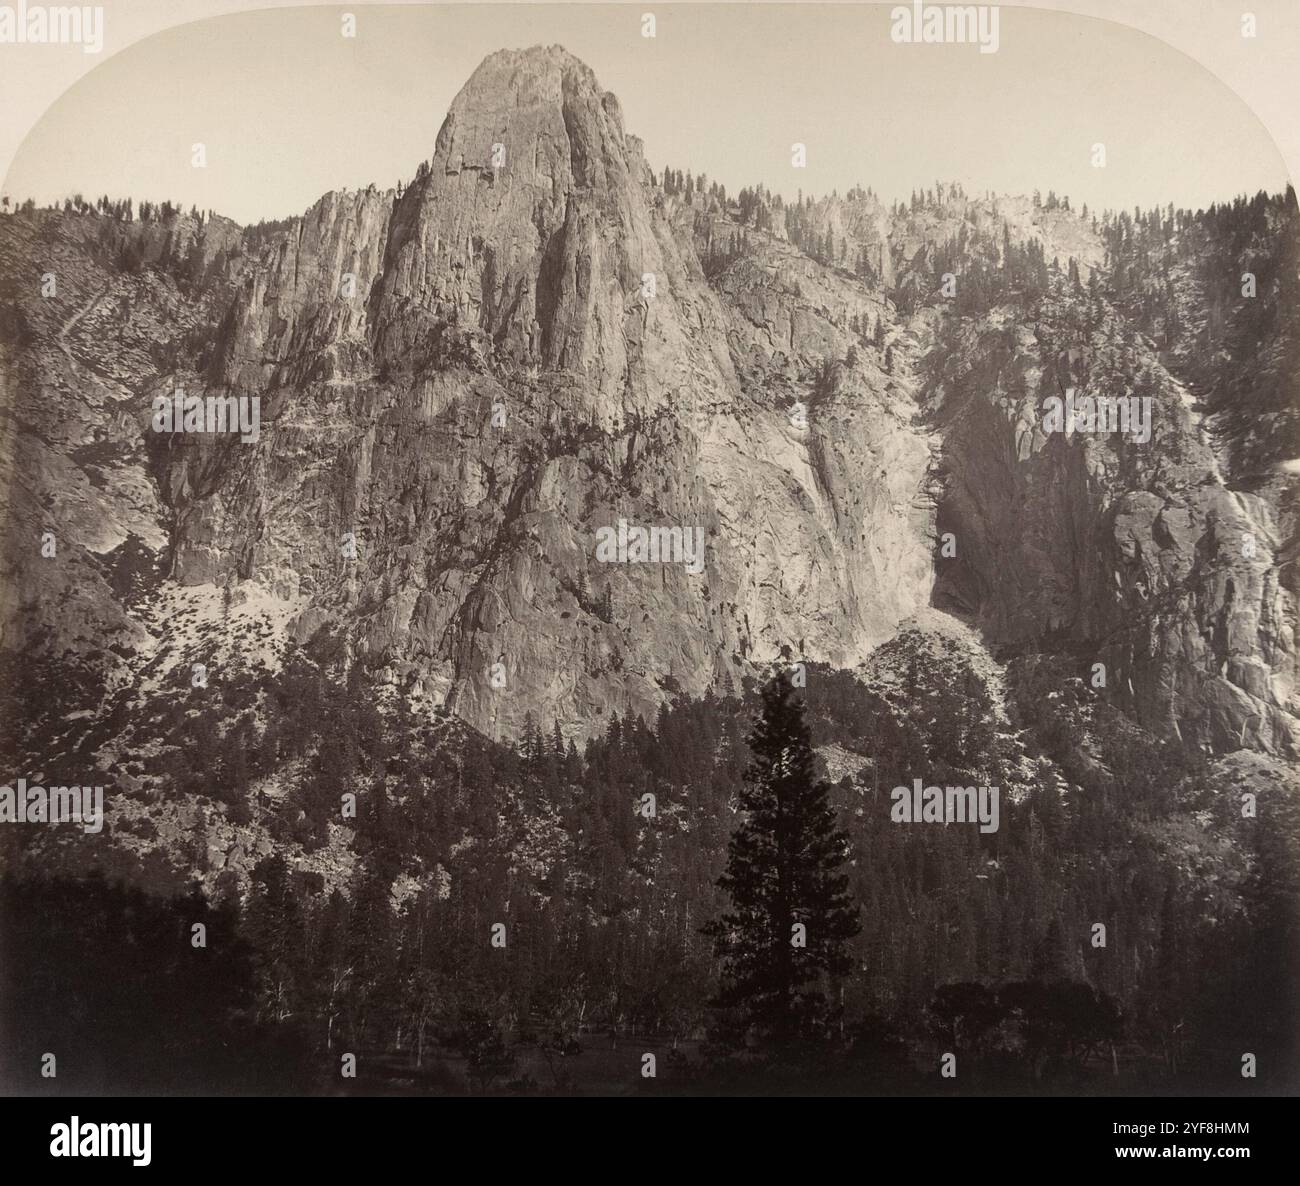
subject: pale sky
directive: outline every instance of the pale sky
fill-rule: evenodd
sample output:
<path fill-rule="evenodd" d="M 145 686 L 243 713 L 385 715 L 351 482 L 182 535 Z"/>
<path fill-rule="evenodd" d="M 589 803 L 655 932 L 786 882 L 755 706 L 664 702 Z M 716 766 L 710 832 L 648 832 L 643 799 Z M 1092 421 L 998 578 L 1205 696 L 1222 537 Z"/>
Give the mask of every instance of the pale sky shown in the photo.
<path fill-rule="evenodd" d="M 300 213 L 330 189 L 394 185 L 430 155 L 447 106 L 479 61 L 496 48 L 559 43 L 586 61 L 622 104 L 627 129 L 643 138 L 651 165 L 703 170 L 733 190 L 759 181 L 788 195 L 870 185 L 886 200 L 958 178 L 972 192 L 1056 191 L 1095 208 L 1174 203 L 1192 207 L 1286 184 L 1286 168 L 1272 138 L 1242 101 L 1207 70 L 1160 40 L 1104 20 L 1002 5 L 998 53 L 982 54 L 972 45 L 897 45 L 890 40 L 890 6 L 647 4 L 357 7 L 358 37 L 341 37 L 340 7 L 275 9 L 205 19 L 154 35 L 104 58 L 51 107 L 19 148 L 2 190 L 13 199 L 109 194 L 196 204 L 246 223 Z M 1 55 L 68 52 L 62 47 L 0 46 Z M 1225 38 L 1240 38 L 1236 6 L 1222 14 Z M 791 168 L 790 145 L 807 144 L 808 168 Z M 641 12 L 657 15 L 657 38 L 641 37 Z M 206 144 L 207 169 L 191 167 L 191 144 Z M 1106 168 L 1091 165 L 1093 143 L 1106 144 Z"/>

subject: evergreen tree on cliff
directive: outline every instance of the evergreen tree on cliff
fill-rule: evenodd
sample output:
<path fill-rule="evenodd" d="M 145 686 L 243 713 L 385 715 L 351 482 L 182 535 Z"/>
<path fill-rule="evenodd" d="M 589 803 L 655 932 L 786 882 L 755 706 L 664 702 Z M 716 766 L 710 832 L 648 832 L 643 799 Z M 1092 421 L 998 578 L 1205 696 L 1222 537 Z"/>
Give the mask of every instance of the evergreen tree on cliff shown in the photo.
<path fill-rule="evenodd" d="M 844 975 L 851 965 L 844 946 L 859 930 L 858 909 L 848 893 L 848 877 L 840 871 L 851 846 L 847 834 L 839 830 L 826 783 L 815 778 L 813 753 L 803 698 L 795 690 L 789 670 L 780 669 L 762 692 L 762 710 L 748 740 L 752 753 L 740 794 L 742 821 L 730 839 L 726 869 L 717 884 L 730 896 L 731 909 L 703 929 L 715 942 L 715 953 L 722 961 L 722 981 L 715 1005 L 738 1010 L 745 1025 L 779 1050 L 797 1040 L 824 1032 L 833 1012 L 823 991 L 829 981 Z"/>

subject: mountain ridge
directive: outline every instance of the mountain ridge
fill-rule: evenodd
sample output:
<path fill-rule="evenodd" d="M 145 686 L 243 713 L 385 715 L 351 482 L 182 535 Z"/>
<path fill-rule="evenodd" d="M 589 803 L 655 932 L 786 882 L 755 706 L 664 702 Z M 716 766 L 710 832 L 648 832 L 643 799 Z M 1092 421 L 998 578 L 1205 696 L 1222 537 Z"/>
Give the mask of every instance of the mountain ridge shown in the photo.
<path fill-rule="evenodd" d="M 853 668 L 936 596 L 980 621 L 993 645 L 1034 645 L 1056 636 L 1136 682 L 1128 708 L 1154 726 L 1226 751 L 1235 737 L 1272 753 L 1294 750 L 1293 586 L 1268 576 L 1287 531 L 1277 495 L 1215 495 L 1187 520 L 1188 491 L 1214 479 L 1173 378 L 1119 317 L 1092 328 L 1065 314 L 1076 353 L 1098 333 L 1119 333 L 1117 375 L 1140 354 L 1183 460 L 1177 473 L 1099 440 L 1071 442 L 1054 462 L 1031 420 L 1049 360 L 1031 325 L 1015 329 L 1015 399 L 969 392 L 969 371 L 987 368 L 992 391 L 1004 380 L 1007 313 L 990 308 L 985 332 L 955 339 L 932 270 L 952 245 L 961 264 L 1000 259 L 1039 236 L 1042 272 L 1053 244 L 1078 249 L 1079 288 L 1034 274 L 1048 304 L 1108 303 L 1088 290 L 1108 251 L 1083 218 L 1013 199 L 970 199 L 950 185 L 933 204 L 887 215 L 875 199 L 823 199 L 795 222 L 846 260 L 855 247 L 874 278 L 796 248 L 787 235 L 732 221 L 731 203 L 664 192 L 591 69 L 557 46 L 489 55 L 453 102 L 429 160 L 403 190 L 333 192 L 234 269 L 231 232 L 212 221 L 157 248 L 216 282 L 148 297 L 206 341 L 196 351 L 170 334 L 176 358 L 118 381 L 96 376 L 103 408 L 130 423 L 79 428 L 66 442 L 75 451 L 105 437 L 124 453 L 134 509 L 80 471 L 80 506 L 144 540 L 179 586 L 255 584 L 303 608 L 285 628 L 301 644 L 327 624 L 346 626 L 356 658 L 410 691 L 435 696 L 490 736 L 518 735 L 529 712 L 584 735 L 615 709 L 652 715 L 672 685 L 695 696 L 743 677 L 784 653 Z M 182 386 L 199 394 L 240 392 L 263 400 L 264 441 L 249 449 L 206 439 L 128 440 L 153 395 Z M 1052 476 L 1077 464 L 1075 531 L 1137 564 L 1116 595 L 1079 546 L 1056 557 L 1050 520 L 1029 556 L 1011 524 L 1041 502 L 1024 482 L 1035 466 Z M 709 565 L 697 581 L 673 566 L 597 566 L 593 534 L 618 519 L 696 526 L 708 540 Z M 1182 600 L 1199 624 L 1107 651 L 1105 643 L 1154 590 L 1176 599 L 1199 551 L 1255 533 L 1262 571 L 1237 558 Z M 79 347 L 113 357 L 89 303 L 58 328 L 68 353 L 37 349 L 28 383 L 73 382 Z M 7 613 L 6 641 L 69 631 L 43 618 L 41 576 Z M 90 614 L 124 637 L 139 635 L 96 572 Z M 954 485 L 954 463 L 992 442 L 997 465 Z M 705 273 L 727 224 L 746 237 L 746 251 Z M 120 303 L 138 284 L 135 274 L 106 268 L 98 285 Z M 990 520 L 971 509 L 1009 486 L 1024 488 Z M 936 347 L 965 340 L 961 374 L 944 373 Z M 32 574 L 27 542 L 11 538 L 10 568 Z M 957 565 L 936 554 L 955 524 Z M 358 560 L 339 553 L 351 534 Z M 131 680 L 129 661 L 109 681 Z"/>

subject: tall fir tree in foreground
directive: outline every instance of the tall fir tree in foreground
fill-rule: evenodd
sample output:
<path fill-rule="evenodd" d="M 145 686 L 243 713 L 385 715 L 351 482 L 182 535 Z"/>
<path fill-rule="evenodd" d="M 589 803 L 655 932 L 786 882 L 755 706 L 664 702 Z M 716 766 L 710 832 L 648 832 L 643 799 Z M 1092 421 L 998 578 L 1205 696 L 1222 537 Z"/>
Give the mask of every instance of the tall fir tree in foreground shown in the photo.
<path fill-rule="evenodd" d="M 848 893 L 848 877 L 840 870 L 850 851 L 849 835 L 838 829 L 827 783 L 816 778 L 810 731 L 805 720 L 805 706 L 788 670 L 780 669 L 762 692 L 762 711 L 748 740 L 752 753 L 740 795 L 742 821 L 730 839 L 726 868 L 717 885 L 730 896 L 732 909 L 704 928 L 722 962 L 722 982 L 716 1005 L 737 1009 L 746 1027 L 779 1050 L 799 1039 L 824 1033 L 833 1013 L 824 991 L 828 982 L 846 974 L 851 966 L 844 945 L 859 932 L 858 909 Z"/>

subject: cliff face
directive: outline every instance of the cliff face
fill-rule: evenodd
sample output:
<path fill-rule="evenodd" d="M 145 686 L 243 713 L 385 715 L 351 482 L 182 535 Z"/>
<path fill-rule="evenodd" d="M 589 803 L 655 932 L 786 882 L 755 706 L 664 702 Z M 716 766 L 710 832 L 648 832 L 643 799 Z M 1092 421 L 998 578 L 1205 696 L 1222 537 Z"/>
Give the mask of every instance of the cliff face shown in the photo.
<path fill-rule="evenodd" d="M 557 47 L 491 55 L 453 103 L 429 160 L 401 192 L 330 193 L 280 234 L 226 253 L 226 231 L 211 224 L 190 236 L 213 275 L 123 270 L 82 242 L 93 217 L 17 216 L 0 221 L 0 258 L 20 270 L 37 267 L 44 219 L 59 237 L 70 287 L 54 306 L 23 289 L 7 294 L 24 325 L 3 344 L 5 394 L 24 412 L 9 428 L 8 645 L 90 648 L 116 632 L 115 683 L 141 679 L 166 633 L 117 587 L 154 562 L 182 593 L 211 585 L 275 600 L 277 631 L 303 643 L 328 631 L 397 687 L 430 696 L 491 735 L 517 735 L 527 714 L 587 735 L 612 711 L 651 713 L 667 694 L 718 690 L 782 651 L 851 668 L 931 602 L 976 621 L 992 645 L 1063 650 L 1106 666 L 1117 697 L 1148 723 L 1217 748 L 1293 746 L 1294 600 L 1282 567 L 1278 493 L 1230 490 L 1176 382 L 1137 338 L 1106 353 L 1124 323 L 1114 309 L 1082 331 L 1061 315 L 955 319 L 932 290 L 929 262 L 961 230 L 989 246 L 1034 239 L 1078 260 L 1084 279 L 1105 257 L 1097 232 L 1076 215 L 952 194 L 926 211 L 890 212 L 872 198 L 825 199 L 804 222 L 871 273 L 816 259 L 780 234 L 747 231 L 746 251 L 717 265 L 709 249 L 735 212 L 658 186 L 612 98 L 584 64 Z M 1096 360 L 1070 379 L 1126 391 L 1138 374 L 1159 408 L 1149 445 L 1045 436 L 1037 410 L 1071 350 Z M 150 432 L 149 401 L 182 385 L 187 393 L 257 396 L 262 429 L 256 442 Z M 606 562 L 598 533 L 620 523 L 681 531 L 703 544 L 702 563 Z M 43 516 L 64 525 L 63 567 L 40 567 L 30 542 Z M 54 610 L 76 587 L 85 630 Z M 70 420 L 38 430 L 51 399 L 72 409 Z M 906 315 L 880 284 L 909 293 Z M 956 557 L 941 554 L 942 534 L 954 535 Z M 142 333 L 166 348 L 136 351 Z"/>
<path fill-rule="evenodd" d="M 251 269 L 242 292 L 230 308 L 221 328 L 218 351 L 209 370 L 216 383 L 233 390 L 258 392 L 348 374 L 369 358 L 366 298 L 381 273 L 394 197 L 393 193 L 371 190 L 327 194 L 289 228 L 256 268 Z"/>
<path fill-rule="evenodd" d="M 847 316 L 860 309 L 889 314 L 883 297 L 827 273 L 775 239 L 717 294 L 706 283 L 689 234 L 678 228 L 611 96 L 600 92 L 589 69 L 560 49 L 492 55 L 453 103 L 430 161 L 402 194 L 328 195 L 252 271 L 223 323 L 212 389 L 254 391 L 264 398 L 264 433 L 258 445 L 219 445 L 219 482 L 195 479 L 215 464 L 210 444 L 174 449 L 158 466 L 178 519 L 172 575 L 183 584 L 253 580 L 308 606 L 294 626 L 302 640 L 328 621 L 344 621 L 356 651 L 495 734 L 516 733 L 526 712 L 588 730 L 609 710 L 652 712 L 667 687 L 703 694 L 789 647 L 848 666 L 929 597 L 928 508 L 914 503 L 930 451 L 911 425 L 909 385 L 890 383 L 875 364 L 841 367 L 823 392 L 814 391 L 815 367 L 847 353 Z M 703 542 L 703 572 L 682 563 L 600 563 L 596 533 L 624 519 L 632 526 L 690 529 Z M 356 561 L 342 554 L 348 533 L 355 537 Z M 733 351 L 753 374 L 738 376 Z"/>
<path fill-rule="evenodd" d="M 396 205 L 381 282 L 375 295 L 378 361 L 404 366 L 427 333 L 446 324 L 476 329 L 489 339 L 499 357 L 524 365 L 581 374 L 612 411 L 656 411 L 689 376 L 694 345 L 687 330 L 715 313 L 700 308 L 699 273 L 678 251 L 665 220 L 655 215 L 639 142 L 625 134 L 617 99 L 601 91 L 590 69 L 557 46 L 547 50 L 495 53 L 480 66 L 453 103 L 439 135 L 433 158 Z M 725 356 L 705 364 L 726 373 Z M 653 295 L 641 283 L 646 274 L 655 277 Z"/>
<path fill-rule="evenodd" d="M 1128 335 L 1113 316 L 1089 333 L 1062 309 L 1030 331 L 989 321 L 966 328 L 947 344 L 926 395 L 947 421 L 942 458 L 939 529 L 956 537 L 957 555 L 941 561 L 935 602 L 976 620 L 989 640 L 1019 650 L 1067 651 L 1089 669 L 1100 663 L 1109 697 L 1158 735 L 1179 737 L 1189 746 L 1220 752 L 1246 747 L 1289 754 L 1295 747 L 1295 593 L 1283 554 L 1284 531 L 1270 496 L 1229 489 L 1189 397 L 1138 336 Z M 1068 381 L 1081 393 L 1128 392 L 1151 402 L 1151 439 L 1141 445 L 1120 435 L 1046 434 L 1040 409 L 1046 397 L 1063 395 Z M 1075 350 L 1075 367 L 1055 365 L 1082 333 L 1087 348 Z"/>

